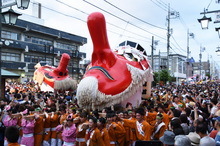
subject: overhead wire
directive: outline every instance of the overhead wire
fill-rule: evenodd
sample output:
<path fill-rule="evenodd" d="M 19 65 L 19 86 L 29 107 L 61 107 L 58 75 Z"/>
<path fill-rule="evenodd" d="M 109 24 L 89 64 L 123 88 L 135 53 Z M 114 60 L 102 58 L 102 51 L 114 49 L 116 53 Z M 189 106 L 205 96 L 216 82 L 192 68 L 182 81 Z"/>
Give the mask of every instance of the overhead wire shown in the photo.
<path fill-rule="evenodd" d="M 80 12 L 84 14 L 89 15 L 89 13 L 87 13 L 74 7 L 62 2 L 63 1 L 55 0 L 58 2 L 68 7 Z M 128 32 L 132 34 L 140 37 L 145 38 L 149 40 L 151 40 L 151 38 L 146 38 L 146 36 L 141 35 L 131 31 L 127 30 L 125 31 Z M 124 31 L 124 28 L 121 27 L 117 25 L 113 24 L 109 22 L 105 22 L 108 24 L 115 27 Z M 127 23 L 129 23 L 128 21 Z"/>
<path fill-rule="evenodd" d="M 150 1 L 160 8 L 165 11 L 168 12 L 168 10 L 158 4 L 152 0 Z"/>
<path fill-rule="evenodd" d="M 127 22 L 129 22 L 124 19 L 118 16 L 116 16 L 116 15 L 109 12 L 108 11 L 101 8 L 85 0 L 83 0 L 84 2 L 94 7 L 99 9 L 108 14 L 114 16 L 112 17 L 118 18 L 118 19 L 127 23 Z M 162 40 L 166 40 L 166 39 L 162 37 L 147 30 L 142 28 L 143 27 L 140 27 L 132 23 L 128 23 L 131 25 L 137 28 L 150 34 L 158 37 L 159 38 L 164 39 Z"/>
<path fill-rule="evenodd" d="M 106 0 L 103 1 L 115 8 L 128 15 L 144 23 L 157 28 L 159 29 L 166 30 L 166 28 L 161 28 L 163 27 L 157 26 L 155 25 L 145 21 L 129 13 L 118 7 L 111 3 Z"/>

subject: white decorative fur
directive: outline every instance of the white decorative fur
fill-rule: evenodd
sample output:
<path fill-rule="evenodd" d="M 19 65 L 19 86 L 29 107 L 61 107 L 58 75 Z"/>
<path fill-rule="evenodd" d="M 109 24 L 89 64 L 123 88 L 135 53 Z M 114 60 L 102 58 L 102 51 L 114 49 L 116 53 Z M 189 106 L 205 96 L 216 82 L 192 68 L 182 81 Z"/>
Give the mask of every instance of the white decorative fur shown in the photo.
<path fill-rule="evenodd" d="M 73 80 L 69 78 L 66 78 L 66 79 L 59 81 L 55 80 L 54 83 L 54 90 L 66 91 L 67 90 L 75 90 L 77 86 L 77 85 L 76 81 Z"/>
<path fill-rule="evenodd" d="M 130 85 L 122 92 L 118 94 L 114 95 L 106 95 L 98 90 L 98 80 L 94 77 L 87 77 L 82 80 L 81 81 L 78 87 L 77 91 L 77 95 L 78 101 L 80 106 L 87 108 L 93 108 L 93 106 L 98 109 L 103 109 L 104 107 L 108 107 L 113 105 L 116 104 L 120 103 L 130 97 L 134 95 L 143 85 L 146 81 L 150 81 L 151 82 L 152 77 L 151 68 L 149 68 L 146 70 L 142 70 L 127 64 L 127 67 L 131 74 L 132 81 Z"/>

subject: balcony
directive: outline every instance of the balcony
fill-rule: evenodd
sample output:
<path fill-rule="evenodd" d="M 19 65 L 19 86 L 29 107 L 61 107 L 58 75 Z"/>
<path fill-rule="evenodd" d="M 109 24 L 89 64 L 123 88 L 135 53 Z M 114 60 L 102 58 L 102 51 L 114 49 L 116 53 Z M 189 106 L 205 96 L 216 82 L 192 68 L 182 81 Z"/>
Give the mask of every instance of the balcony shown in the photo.
<path fill-rule="evenodd" d="M 20 69 L 24 70 L 25 66 L 26 68 L 26 63 L 22 62 L 12 62 L 2 61 L 2 65 L 1 65 L 3 69 L 16 69 L 16 70 Z"/>

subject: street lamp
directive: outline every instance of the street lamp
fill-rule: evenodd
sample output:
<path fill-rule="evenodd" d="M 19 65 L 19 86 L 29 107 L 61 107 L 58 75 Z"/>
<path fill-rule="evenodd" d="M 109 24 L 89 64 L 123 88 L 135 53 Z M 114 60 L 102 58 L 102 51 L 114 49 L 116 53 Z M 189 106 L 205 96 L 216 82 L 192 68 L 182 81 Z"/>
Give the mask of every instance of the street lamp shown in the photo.
<path fill-rule="evenodd" d="M 218 45 L 216 52 L 219 57 L 220 55 L 220 47 Z"/>
<path fill-rule="evenodd" d="M 208 29 L 208 25 L 210 21 L 211 22 L 212 21 L 211 17 L 207 18 L 205 15 L 205 13 L 203 17 L 204 18 L 198 19 L 199 23 L 201 23 L 202 30 L 203 29 Z"/>
<path fill-rule="evenodd" d="M 30 0 L 17 0 L 17 6 L 19 9 L 23 9 L 23 10 L 28 8 Z"/>
<path fill-rule="evenodd" d="M 9 11 L 3 12 L 2 13 L 3 18 L 4 16 L 5 22 L 6 24 L 13 25 L 15 24 L 19 15 L 22 15 L 20 14 L 15 12 L 11 9 L 7 10 Z"/>
<path fill-rule="evenodd" d="M 214 29 L 217 31 L 218 31 L 219 39 L 220 37 L 220 27 Z"/>

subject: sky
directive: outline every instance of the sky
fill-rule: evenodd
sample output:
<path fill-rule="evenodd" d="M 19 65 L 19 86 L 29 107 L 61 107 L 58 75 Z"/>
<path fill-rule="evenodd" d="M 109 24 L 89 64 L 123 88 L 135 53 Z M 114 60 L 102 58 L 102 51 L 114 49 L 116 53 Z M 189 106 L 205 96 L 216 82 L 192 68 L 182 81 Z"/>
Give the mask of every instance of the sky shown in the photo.
<path fill-rule="evenodd" d="M 213 23 L 215 20 L 215 13 L 205 15 L 212 18 L 212 22 L 209 23 L 209 29 L 203 31 L 200 24 L 197 19 L 204 17 L 199 13 L 204 11 L 205 7 L 208 11 L 219 10 L 220 4 L 216 4 L 216 0 L 185 0 L 187 1 L 179 0 L 31 0 L 30 7 L 26 10 L 15 10 L 26 15 L 30 15 L 32 12 L 32 6 L 33 2 L 38 2 L 42 4 L 42 18 L 44 21 L 44 25 L 50 27 L 74 34 L 88 38 L 87 39 L 87 44 L 81 47 L 79 51 L 87 53 L 87 59 L 91 59 L 93 47 L 92 43 L 86 23 L 88 15 L 93 12 L 100 12 L 104 14 L 107 24 L 107 31 L 110 47 L 113 49 L 117 47 L 119 43 L 128 40 L 139 43 L 146 51 L 149 56 L 151 53 L 152 36 L 154 36 L 154 40 L 158 41 L 158 44 L 155 48 L 154 54 L 158 54 L 159 50 L 162 52 L 167 52 L 167 25 L 168 5 L 169 3 L 171 12 L 179 12 L 179 17 L 175 18 L 171 15 L 170 23 L 170 27 L 172 30 L 171 39 L 171 47 L 170 52 L 187 56 L 187 29 L 190 33 L 194 33 L 194 39 L 190 37 L 189 41 L 190 57 L 194 57 L 195 61 L 199 61 L 200 46 L 205 47 L 205 51 L 202 54 L 202 61 L 207 61 L 209 57 L 211 62 L 215 62 L 220 65 L 220 56 L 217 56 L 216 52 L 216 47 L 220 46 L 220 41 L 218 34 L 215 30 L 216 27 L 220 27 L 220 23 Z M 15 5 L 12 9 L 16 9 Z M 119 7 L 121 11 L 117 9 Z"/>

